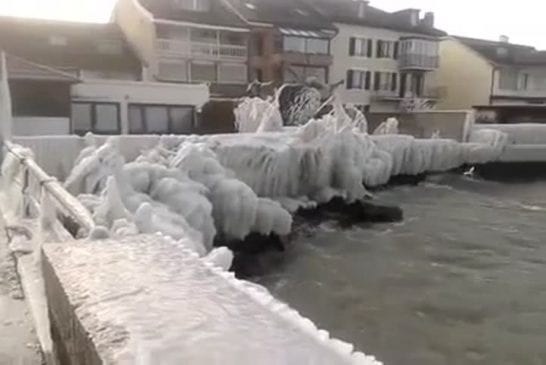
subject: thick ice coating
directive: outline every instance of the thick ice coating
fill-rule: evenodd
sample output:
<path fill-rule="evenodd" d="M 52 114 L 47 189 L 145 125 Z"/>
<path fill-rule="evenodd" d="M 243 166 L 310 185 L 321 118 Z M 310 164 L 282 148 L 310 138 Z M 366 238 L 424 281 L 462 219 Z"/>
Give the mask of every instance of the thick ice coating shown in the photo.
<path fill-rule="evenodd" d="M 468 144 L 440 138 L 420 139 L 397 134 L 398 121 L 390 118 L 376 130 L 376 135 L 368 136 L 366 118 L 355 108 L 345 108 L 338 102 L 334 103 L 332 112 L 297 128 L 282 128 L 277 101 L 252 98 L 242 102 L 235 112 L 241 131 L 274 130 L 270 132 L 204 136 L 163 136 L 156 147 L 143 152 L 134 162 L 126 163 L 114 137 L 101 146 L 94 146 L 89 136 L 90 146 L 84 149 L 65 185 L 71 191 L 80 195 L 80 200 L 93 212 L 96 222 L 120 234 L 126 232 L 160 232 L 178 239 L 188 236 L 203 244 L 196 250 L 202 255 L 211 250 L 217 233 L 228 239 L 242 239 L 251 233 L 287 235 L 291 230 L 292 220 L 290 213 L 302 206 L 311 206 L 327 202 L 337 196 L 352 202 L 367 195 L 366 188 L 385 184 L 394 175 L 414 175 L 431 171 L 446 171 L 468 163 L 479 163 L 494 160 L 499 157 L 507 143 L 506 134 L 497 131 L 473 130 Z"/>

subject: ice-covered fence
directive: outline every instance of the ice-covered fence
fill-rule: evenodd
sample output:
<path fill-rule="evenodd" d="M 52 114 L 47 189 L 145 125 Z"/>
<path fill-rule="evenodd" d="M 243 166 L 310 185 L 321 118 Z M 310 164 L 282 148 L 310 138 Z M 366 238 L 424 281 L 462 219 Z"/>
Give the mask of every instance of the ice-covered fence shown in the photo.
<path fill-rule="evenodd" d="M 80 234 L 84 235 L 90 232 L 95 225 L 91 216 L 78 200 L 66 191 L 58 181 L 43 171 L 39 165 L 34 161 L 32 152 L 20 146 L 6 142 L 4 146 L 4 158 L 2 166 L 2 173 L 3 213 L 15 216 L 37 218 L 47 210 L 55 215 L 57 210 L 63 215 L 71 220 Z M 44 200 L 48 204 L 43 204 Z"/>
<path fill-rule="evenodd" d="M 431 138 L 435 132 L 439 132 L 439 135 L 443 138 L 453 139 L 460 142 L 465 142 L 469 131 L 469 124 L 472 125 L 474 121 L 474 116 L 473 112 L 464 110 L 456 111 L 429 111 L 406 113 L 371 113 L 367 114 L 369 126 L 369 130 L 372 131 L 383 122 L 390 117 L 395 117 L 399 122 L 400 133 L 403 134 L 411 135 L 417 138 Z"/>
<path fill-rule="evenodd" d="M 52 136 L 30 137 L 14 137 L 14 142 L 33 151 L 36 163 L 48 174 L 62 180 L 66 178 L 74 166 L 74 163 L 80 153 L 88 144 L 90 139 L 96 140 L 98 144 L 104 143 L 109 136 L 103 136 L 95 135 L 88 137 L 82 137 L 75 135 L 68 136 Z M 135 159 L 142 151 L 152 148 L 159 142 L 160 136 L 156 135 L 124 135 L 119 137 L 119 150 L 126 160 L 131 161 Z"/>
<path fill-rule="evenodd" d="M 475 124 L 473 130 L 473 136 L 480 136 L 495 131 L 503 134 L 507 136 L 506 147 L 499 158 L 499 162 L 515 163 L 522 162 L 546 162 L 546 124 L 534 124 L 529 123 L 525 124 Z"/>

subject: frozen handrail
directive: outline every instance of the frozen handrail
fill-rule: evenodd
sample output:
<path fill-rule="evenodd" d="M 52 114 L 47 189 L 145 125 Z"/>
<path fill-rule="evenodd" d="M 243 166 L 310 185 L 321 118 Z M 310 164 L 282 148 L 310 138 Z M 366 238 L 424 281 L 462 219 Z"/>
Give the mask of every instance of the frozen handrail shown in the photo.
<path fill-rule="evenodd" d="M 5 144 L 6 150 L 17 158 L 22 166 L 24 166 L 27 170 L 36 180 L 53 198 L 58 205 L 87 233 L 91 231 L 96 226 L 89 211 L 73 196 L 65 190 L 59 182 L 55 178 L 50 176 L 42 170 L 40 166 L 31 158 L 23 156 L 16 151 L 11 143 L 7 142 Z"/>

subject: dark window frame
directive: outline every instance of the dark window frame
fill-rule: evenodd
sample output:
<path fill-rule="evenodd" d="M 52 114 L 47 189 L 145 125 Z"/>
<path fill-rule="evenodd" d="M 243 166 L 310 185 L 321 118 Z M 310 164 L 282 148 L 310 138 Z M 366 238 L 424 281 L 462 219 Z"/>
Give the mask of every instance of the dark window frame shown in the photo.
<path fill-rule="evenodd" d="M 166 108 L 167 112 L 168 120 L 168 131 L 161 134 L 170 134 L 183 135 L 185 134 L 173 133 L 173 119 L 171 111 L 172 109 L 183 108 L 188 108 L 192 111 L 191 115 L 192 119 L 191 124 L 191 135 L 196 129 L 197 120 L 196 115 L 196 110 L 195 106 L 191 105 L 162 104 L 155 103 L 130 103 L 127 105 L 128 111 L 128 135 L 161 135 L 160 133 L 154 132 L 149 132 L 149 128 L 148 123 L 146 116 L 146 108 L 151 108 L 155 107 Z M 138 107 L 144 129 L 144 131 L 140 132 L 133 132 L 131 128 L 130 111 L 131 107 Z"/>
<path fill-rule="evenodd" d="M 297 53 L 317 55 L 331 55 L 331 39 L 324 37 L 312 37 L 292 35 L 281 35 L 281 51 L 284 53 Z M 304 42 L 304 50 L 303 52 L 291 50 L 287 50 L 285 47 L 285 38 L 296 38 Z M 309 52 L 308 41 L 311 40 L 319 40 L 327 43 L 328 47 L 326 53 L 320 52 L 319 53 L 313 52 Z"/>
<path fill-rule="evenodd" d="M 330 68 L 326 66 L 317 66 L 306 64 L 302 64 L 296 63 L 298 64 L 291 64 L 288 66 L 293 67 L 299 67 L 303 68 L 304 75 L 305 73 L 306 75 L 306 70 L 309 69 L 323 69 L 325 72 L 325 84 L 329 84 L 330 72 Z M 283 71 L 283 82 L 285 82 L 284 73 Z M 304 79 L 305 79 L 310 76 L 305 76 Z"/>
<path fill-rule="evenodd" d="M 80 101 L 71 101 L 71 111 L 70 126 L 71 134 L 84 135 L 89 132 L 99 135 L 117 135 L 121 134 L 121 108 L 120 103 L 116 102 Z M 117 122 L 116 131 L 108 132 L 100 131 L 96 129 L 97 121 L 97 106 L 101 105 L 108 105 L 115 106 L 116 110 Z M 84 105 L 90 105 L 91 109 L 90 111 L 91 113 L 91 130 L 83 131 L 76 130 L 74 125 L 73 104 Z"/>

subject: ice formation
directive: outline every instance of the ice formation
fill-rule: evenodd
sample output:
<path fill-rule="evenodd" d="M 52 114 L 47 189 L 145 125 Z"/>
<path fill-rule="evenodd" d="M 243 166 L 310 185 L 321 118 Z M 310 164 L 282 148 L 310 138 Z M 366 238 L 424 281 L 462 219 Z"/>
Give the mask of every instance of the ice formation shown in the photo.
<path fill-rule="evenodd" d="M 388 118 L 385 122 L 381 123 L 372 134 L 377 135 L 396 134 L 400 133 L 399 132 L 398 128 L 399 124 L 398 120 L 395 118 Z"/>
<path fill-rule="evenodd" d="M 12 122 L 12 107 L 11 98 L 8 81 L 8 73 L 6 60 L 6 56 L 4 52 L 0 51 L 0 143 L 6 140 L 10 140 L 12 131 L 11 132 Z"/>
<path fill-rule="evenodd" d="M 233 172 L 221 165 L 216 154 L 208 144 L 193 138 L 170 141 L 166 138 L 152 150 L 144 151 L 134 162 L 126 163 L 118 148 L 117 138 L 112 138 L 100 147 L 92 146 L 84 149 L 75 167 L 65 183 L 66 188 L 78 196 L 83 205 L 90 210 L 97 225 L 108 228 L 113 236 L 160 232 L 178 240 L 190 238 L 192 249 L 203 256 L 212 249 L 215 236 L 219 231 L 226 239 L 243 239 L 251 233 L 287 235 L 291 230 L 292 216 L 278 203 L 266 198 L 258 197 L 251 188 L 236 178 Z"/>
<path fill-rule="evenodd" d="M 126 163 L 115 137 L 100 146 L 93 144 L 94 139 L 90 137 L 65 185 L 72 192 L 79 195 L 80 200 L 93 214 L 97 225 L 107 227 L 113 235 L 160 232 L 176 239 L 190 238 L 199 243 L 194 249 L 202 256 L 211 251 L 217 234 L 226 239 L 243 239 L 250 233 L 287 235 L 290 231 L 292 223 L 291 213 L 301 207 L 311 207 L 340 196 L 350 202 L 368 195 L 366 188 L 385 184 L 394 175 L 414 175 L 430 171 L 446 171 L 468 163 L 479 163 L 494 160 L 499 157 L 507 143 L 506 133 L 473 129 L 468 144 L 440 138 L 420 139 L 398 133 L 398 121 L 393 118 L 387 120 L 371 135 L 367 134 L 366 118 L 355 108 L 346 108 L 336 99 L 331 112 L 300 127 L 283 128 L 280 122 L 278 101 L 250 98 L 243 101 L 235 112 L 239 128 L 244 134 L 201 136 L 162 136 L 154 148 L 142 152 L 134 161 Z"/>

